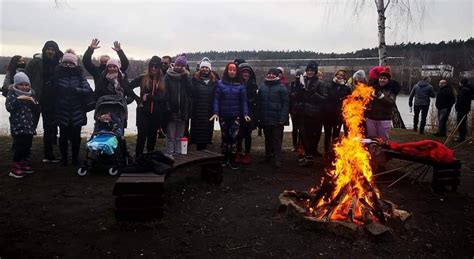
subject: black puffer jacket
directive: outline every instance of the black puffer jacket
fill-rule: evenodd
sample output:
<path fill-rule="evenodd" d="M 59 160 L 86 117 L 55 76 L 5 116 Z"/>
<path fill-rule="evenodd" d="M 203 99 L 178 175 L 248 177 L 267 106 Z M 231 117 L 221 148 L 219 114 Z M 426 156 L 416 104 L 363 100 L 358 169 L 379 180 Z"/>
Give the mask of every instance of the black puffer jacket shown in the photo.
<path fill-rule="evenodd" d="M 296 98 L 296 102 L 301 103 L 304 116 L 317 119 L 321 117 L 326 109 L 328 97 L 328 88 L 326 84 L 315 76 L 314 77 L 305 79 L 305 84 L 304 88 L 301 88 Z"/>
<path fill-rule="evenodd" d="M 86 114 L 82 108 L 84 98 L 93 91 L 85 78 L 81 67 L 69 68 L 58 66 L 52 81 L 52 86 L 55 93 L 55 119 L 54 121 L 55 125 L 66 127 L 71 125 L 75 127 L 86 125 L 87 121 Z"/>
<path fill-rule="evenodd" d="M 250 77 L 248 81 L 243 83 L 246 89 L 247 99 L 248 110 L 249 116 L 252 120 L 253 122 L 256 118 L 255 113 L 257 102 L 257 94 L 258 86 L 256 82 L 256 76 L 254 71 L 250 64 L 246 63 L 243 63 L 238 66 L 240 70 L 244 69 L 248 69 L 250 72 Z"/>
<path fill-rule="evenodd" d="M 343 101 L 347 96 L 351 94 L 351 91 L 350 87 L 345 84 L 341 85 L 333 81 L 331 83 L 331 87 L 328 88 L 328 96 L 327 115 L 340 117 L 342 114 L 342 105 Z"/>
<path fill-rule="evenodd" d="M 192 93 L 191 81 L 188 74 L 186 73 L 179 76 L 174 76 L 170 75 L 172 69 L 169 69 L 164 79 L 165 81 L 165 92 L 167 96 L 168 103 L 168 107 L 170 111 L 170 119 L 175 120 L 187 120 L 190 118 L 191 100 L 191 91 Z"/>
<path fill-rule="evenodd" d="M 289 97 L 288 92 L 286 86 L 283 85 L 280 80 L 265 80 L 264 84 L 260 88 L 258 94 L 258 100 L 257 104 L 258 112 L 258 122 L 259 126 L 271 126 L 282 125 L 288 121 L 289 107 Z"/>
<path fill-rule="evenodd" d="M 212 142 L 212 138 L 214 126 L 214 121 L 209 121 L 209 119 L 213 114 L 213 103 L 215 87 L 217 82 L 217 78 L 214 73 L 212 73 L 207 84 L 201 77 L 199 72 L 196 72 L 192 80 L 192 104 L 191 127 L 190 131 L 191 137 L 191 143 L 196 144 L 208 144 Z"/>

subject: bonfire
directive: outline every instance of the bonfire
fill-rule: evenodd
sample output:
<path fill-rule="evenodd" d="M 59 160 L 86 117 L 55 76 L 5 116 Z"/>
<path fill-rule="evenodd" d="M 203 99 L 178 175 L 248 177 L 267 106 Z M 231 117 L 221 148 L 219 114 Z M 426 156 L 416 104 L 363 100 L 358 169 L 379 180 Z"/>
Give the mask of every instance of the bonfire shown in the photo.
<path fill-rule="evenodd" d="M 366 225 L 374 222 L 385 223 L 390 217 L 405 215 L 408 213 L 396 209 L 394 204 L 380 198 L 380 193 L 372 179 L 372 169 L 370 165 L 370 154 L 366 146 L 363 127 L 365 109 L 373 97 L 373 88 L 363 84 L 358 84 L 350 96 L 343 101 L 343 116 L 348 132 L 347 136 L 343 136 L 334 146 L 334 159 L 331 167 L 327 169 L 318 186 L 309 190 L 309 192 L 285 191 L 279 196 L 283 205 L 293 205 L 309 219 L 322 222 L 348 222 L 358 225 Z"/>

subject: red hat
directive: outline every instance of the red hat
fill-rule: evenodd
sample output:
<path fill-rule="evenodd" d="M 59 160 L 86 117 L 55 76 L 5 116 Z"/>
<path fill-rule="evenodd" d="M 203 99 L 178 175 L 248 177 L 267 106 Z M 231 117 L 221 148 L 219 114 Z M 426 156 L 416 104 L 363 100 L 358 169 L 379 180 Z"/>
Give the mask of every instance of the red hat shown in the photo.
<path fill-rule="evenodd" d="M 385 69 L 385 67 L 381 66 L 376 66 L 372 68 L 369 71 L 369 78 L 373 80 L 377 80 L 380 75 L 380 73 L 384 71 Z"/>

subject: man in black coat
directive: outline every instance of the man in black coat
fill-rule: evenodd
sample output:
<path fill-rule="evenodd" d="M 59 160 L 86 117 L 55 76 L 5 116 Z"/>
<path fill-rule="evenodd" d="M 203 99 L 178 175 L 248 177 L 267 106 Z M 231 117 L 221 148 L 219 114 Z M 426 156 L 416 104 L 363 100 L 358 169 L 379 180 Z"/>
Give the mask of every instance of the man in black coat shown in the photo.
<path fill-rule="evenodd" d="M 457 122 L 459 125 L 459 137 L 454 141 L 461 142 L 465 141 L 467 130 L 467 117 L 470 111 L 471 107 L 471 101 L 473 93 L 472 89 L 467 78 L 462 78 L 459 84 L 460 85 L 459 92 L 455 106 L 457 114 Z"/>
<path fill-rule="evenodd" d="M 435 105 L 438 110 L 438 131 L 434 135 L 438 137 L 446 137 L 446 124 L 450 115 L 451 109 L 455 102 L 455 98 L 453 90 L 451 86 L 447 82 L 447 80 L 443 79 L 438 83 L 440 88 L 438 93 L 436 99 Z"/>
<path fill-rule="evenodd" d="M 36 97 L 41 107 L 42 120 L 44 133 L 43 134 L 44 163 L 58 163 L 60 159 L 56 159 L 53 153 L 53 145 L 58 128 L 53 125 L 54 115 L 54 98 L 55 94 L 51 86 L 51 82 L 55 69 L 63 55 L 57 43 L 53 41 L 47 41 L 44 46 L 41 54 L 36 54 L 26 67 L 25 72 L 31 80 L 31 85 L 36 94 Z M 40 114 L 38 112 L 35 117 L 35 127 L 37 126 Z"/>

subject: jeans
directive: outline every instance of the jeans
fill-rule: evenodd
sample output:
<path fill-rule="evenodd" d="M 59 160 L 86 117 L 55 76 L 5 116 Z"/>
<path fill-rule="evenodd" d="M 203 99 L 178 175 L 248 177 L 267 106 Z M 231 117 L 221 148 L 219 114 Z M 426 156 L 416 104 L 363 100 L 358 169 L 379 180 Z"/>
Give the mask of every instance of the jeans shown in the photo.
<path fill-rule="evenodd" d="M 167 136 L 166 134 L 167 141 L 166 152 L 167 154 L 171 154 L 175 152 L 175 146 L 176 140 L 183 137 L 185 132 L 186 122 L 187 121 L 177 120 L 171 120 L 167 125 Z"/>
<path fill-rule="evenodd" d="M 376 120 L 368 119 L 366 120 L 367 132 L 367 136 L 370 137 L 379 137 L 385 140 L 389 139 L 389 133 L 391 126 L 391 120 Z"/>
<path fill-rule="evenodd" d="M 438 110 L 438 134 L 444 136 L 446 135 L 447 128 L 446 126 L 451 110 L 451 106 L 450 108 L 446 108 Z"/>
<path fill-rule="evenodd" d="M 419 118 L 420 110 L 421 112 L 421 118 L 420 125 L 419 130 L 420 128 L 420 133 L 423 134 L 424 132 L 424 127 L 425 129 L 427 114 L 428 116 L 429 105 L 415 105 L 414 108 L 414 129 L 417 129 Z"/>

